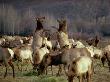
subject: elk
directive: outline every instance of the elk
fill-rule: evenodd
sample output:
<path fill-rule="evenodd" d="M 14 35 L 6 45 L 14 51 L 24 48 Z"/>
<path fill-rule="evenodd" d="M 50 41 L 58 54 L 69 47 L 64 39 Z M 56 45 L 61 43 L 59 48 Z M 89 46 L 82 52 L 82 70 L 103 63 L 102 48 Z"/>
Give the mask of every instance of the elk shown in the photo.
<path fill-rule="evenodd" d="M 5 43 L 5 39 L 4 38 L 0 38 L 0 46 L 1 46 Z"/>
<path fill-rule="evenodd" d="M 66 48 L 62 49 L 62 50 L 51 55 L 51 53 L 45 55 L 43 58 L 42 62 L 39 64 L 38 69 L 38 74 L 42 74 L 46 68 L 50 65 L 56 65 L 63 64 L 64 65 L 64 69 L 66 73 L 65 67 L 66 68 L 68 66 L 71 61 L 81 56 L 89 56 L 90 58 L 90 54 L 86 48 L 81 48 L 83 49 L 77 48 L 72 49 L 74 48 L 72 48 L 68 49 L 70 48 Z"/>
<path fill-rule="evenodd" d="M 86 75 L 87 75 L 87 82 L 91 82 L 91 77 L 93 69 L 93 65 L 92 60 L 90 57 L 86 56 L 82 56 L 72 61 L 68 67 L 68 72 L 66 74 L 68 77 L 68 82 L 73 82 L 74 77 L 78 77 L 79 81 L 79 82 L 83 82 L 83 76 Z"/>
<path fill-rule="evenodd" d="M 37 27 L 33 35 L 33 39 L 32 46 L 34 52 L 36 49 L 36 47 L 40 48 L 42 46 L 44 33 L 44 28 L 42 23 L 44 22 L 45 18 L 46 17 L 38 17 L 37 19 L 36 17 Z"/>
<path fill-rule="evenodd" d="M 102 59 L 103 67 L 106 59 L 107 60 L 109 68 L 109 73 L 110 71 L 110 51 L 106 51 L 103 56 Z"/>
<path fill-rule="evenodd" d="M 103 50 L 103 55 L 101 59 L 103 65 L 103 67 L 106 60 L 107 60 L 109 68 L 109 72 L 110 70 L 110 45 L 107 45 Z"/>
<path fill-rule="evenodd" d="M 57 38 L 61 48 L 66 45 L 69 45 L 69 49 L 71 47 L 69 42 L 67 30 L 67 24 L 66 20 L 58 20 L 59 26 Z"/>
<path fill-rule="evenodd" d="M 87 41 L 85 42 L 89 43 L 87 44 L 91 46 L 92 45 L 95 47 L 97 47 L 100 40 L 99 40 L 98 36 L 95 36 L 95 38 L 90 39 Z"/>
<path fill-rule="evenodd" d="M 21 45 L 23 46 L 13 48 L 14 53 L 14 57 L 17 59 L 18 63 L 18 69 L 22 71 L 22 67 L 24 60 L 28 62 L 28 61 L 32 62 L 30 63 L 33 64 L 32 53 L 32 51 L 31 46 L 27 45 Z M 21 68 L 19 68 L 19 64 L 21 61 Z M 28 68 L 28 63 L 27 66 Z M 26 69 L 27 71 L 27 68 Z"/>
<path fill-rule="evenodd" d="M 94 46 L 97 47 L 100 40 L 99 40 L 98 36 L 95 36 L 94 42 Z"/>
<path fill-rule="evenodd" d="M 4 63 L 6 70 L 4 75 L 4 79 L 7 75 L 8 64 L 12 67 L 13 73 L 13 77 L 15 77 L 14 66 L 12 62 L 12 59 L 14 55 L 14 53 L 11 49 L 7 48 L 4 48 L 0 47 L 0 62 L 3 63 Z"/>
<path fill-rule="evenodd" d="M 45 54 L 49 53 L 49 49 L 48 51 L 47 46 L 44 45 L 43 44 L 41 48 L 36 48 L 36 50 L 34 54 L 33 55 L 33 69 L 35 70 L 39 64 L 42 60 Z"/>
<path fill-rule="evenodd" d="M 50 51 L 52 52 L 48 53 L 45 55 L 44 56 L 41 62 L 38 66 L 37 71 L 38 69 L 38 75 L 41 74 L 46 70 L 46 75 L 47 73 L 47 67 L 50 66 L 51 66 L 52 75 L 53 75 L 52 66 L 53 65 L 57 66 L 58 64 L 59 66 L 58 74 L 56 75 L 60 75 L 61 71 L 62 71 L 60 63 L 61 63 L 60 60 L 60 55 L 57 55 L 61 53 L 60 51 Z"/>

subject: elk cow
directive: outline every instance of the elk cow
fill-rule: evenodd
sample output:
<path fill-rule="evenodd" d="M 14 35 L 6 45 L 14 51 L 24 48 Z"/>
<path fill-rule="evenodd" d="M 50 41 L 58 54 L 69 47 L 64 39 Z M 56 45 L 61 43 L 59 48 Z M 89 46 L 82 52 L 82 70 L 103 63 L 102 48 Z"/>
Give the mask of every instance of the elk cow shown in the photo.
<path fill-rule="evenodd" d="M 57 38 L 61 48 L 66 45 L 69 45 L 69 48 L 71 48 L 69 41 L 67 30 L 67 24 L 66 20 L 58 20 L 59 24 L 59 26 Z"/>
<path fill-rule="evenodd" d="M 86 56 L 82 56 L 72 61 L 68 67 L 68 72 L 66 74 L 68 77 L 68 82 L 73 82 L 73 80 L 75 76 L 78 77 L 79 77 L 79 82 L 83 82 L 82 79 L 83 81 L 83 76 L 86 75 L 87 75 L 87 82 L 91 82 L 91 77 L 93 69 L 92 59 L 90 57 Z"/>
<path fill-rule="evenodd" d="M 49 49 L 48 51 L 47 46 L 44 45 L 40 48 L 36 48 L 36 50 L 34 54 L 33 55 L 33 69 L 35 70 L 39 64 L 42 60 L 45 54 L 49 53 Z"/>
<path fill-rule="evenodd" d="M 86 48 L 81 48 L 83 49 L 79 48 L 69 48 L 71 49 L 67 48 L 65 48 L 60 51 L 59 52 L 46 54 L 43 58 L 42 62 L 39 64 L 38 69 L 38 74 L 42 74 L 46 68 L 50 65 L 55 65 L 64 64 L 64 69 L 66 72 L 65 67 L 67 67 L 71 61 L 81 56 L 89 56 L 90 58 L 90 54 Z"/>
<path fill-rule="evenodd" d="M 29 60 L 33 65 L 32 52 L 31 46 L 27 45 L 22 45 L 21 47 L 17 47 L 13 48 L 14 53 L 14 57 L 18 60 L 18 64 L 21 62 L 21 68 L 19 68 L 19 64 L 18 67 L 18 69 L 22 71 L 22 67 L 24 60 L 26 61 L 27 59 L 27 63 Z M 28 67 L 28 64 L 27 65 Z M 27 68 L 26 69 L 27 71 Z"/>
<path fill-rule="evenodd" d="M 33 35 L 33 40 L 32 45 L 33 51 L 35 51 L 37 46 L 39 49 L 42 45 L 43 41 L 43 37 L 44 33 L 43 24 L 42 25 L 43 21 L 44 23 L 45 17 L 39 17 L 41 18 L 36 18 L 37 23 L 37 27 Z"/>
<path fill-rule="evenodd" d="M 8 64 L 12 67 L 13 73 L 13 77 L 15 77 L 14 66 L 12 62 L 12 59 L 14 55 L 14 53 L 11 49 L 7 48 L 4 48 L 0 47 L 0 63 L 4 63 L 5 67 L 6 67 L 6 71 L 4 77 L 8 76 L 7 75 Z"/>

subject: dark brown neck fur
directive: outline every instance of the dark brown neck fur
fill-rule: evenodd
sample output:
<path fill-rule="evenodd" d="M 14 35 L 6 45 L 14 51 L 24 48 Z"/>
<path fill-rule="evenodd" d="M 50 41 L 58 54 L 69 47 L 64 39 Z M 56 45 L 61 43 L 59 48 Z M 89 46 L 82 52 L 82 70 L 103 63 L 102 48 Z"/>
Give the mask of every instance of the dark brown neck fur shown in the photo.
<path fill-rule="evenodd" d="M 39 30 L 43 29 L 43 26 L 41 22 L 39 21 L 37 21 L 37 26 L 36 31 Z"/>

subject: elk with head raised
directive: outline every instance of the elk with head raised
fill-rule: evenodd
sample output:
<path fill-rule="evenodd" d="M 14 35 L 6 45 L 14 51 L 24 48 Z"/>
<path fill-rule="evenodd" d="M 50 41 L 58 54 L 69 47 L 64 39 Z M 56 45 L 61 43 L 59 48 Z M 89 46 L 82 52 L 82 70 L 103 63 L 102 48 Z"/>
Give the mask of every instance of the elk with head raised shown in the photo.
<path fill-rule="evenodd" d="M 37 46 L 39 49 L 42 45 L 43 41 L 44 30 L 42 22 L 43 23 L 45 19 L 45 17 L 38 17 L 37 19 L 36 17 L 37 27 L 33 35 L 33 40 L 32 45 L 33 51 L 35 51 Z"/>
<path fill-rule="evenodd" d="M 58 20 L 59 26 L 57 38 L 61 48 L 66 45 L 69 45 L 69 49 L 71 47 L 69 41 L 67 29 L 67 21 L 65 20 Z"/>

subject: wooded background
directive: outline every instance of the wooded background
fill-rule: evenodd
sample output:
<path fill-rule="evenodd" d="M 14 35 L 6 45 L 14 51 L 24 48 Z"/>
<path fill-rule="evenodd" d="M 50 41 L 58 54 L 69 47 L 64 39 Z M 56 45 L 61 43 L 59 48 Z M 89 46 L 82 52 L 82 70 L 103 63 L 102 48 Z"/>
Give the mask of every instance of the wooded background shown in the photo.
<path fill-rule="evenodd" d="M 97 35 L 106 36 L 110 36 L 110 0 L 0 0 L 0 34 L 17 35 L 31 35 L 35 29 L 36 28 L 36 24 L 35 17 L 41 16 L 45 16 L 46 18 L 46 20 L 44 24 L 43 24 L 45 28 L 47 28 L 53 30 L 52 27 L 58 27 L 57 19 L 59 19 L 63 18 L 67 19 L 68 25 L 68 29 L 70 34 L 77 33 L 79 33 L 87 35 Z"/>

